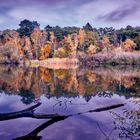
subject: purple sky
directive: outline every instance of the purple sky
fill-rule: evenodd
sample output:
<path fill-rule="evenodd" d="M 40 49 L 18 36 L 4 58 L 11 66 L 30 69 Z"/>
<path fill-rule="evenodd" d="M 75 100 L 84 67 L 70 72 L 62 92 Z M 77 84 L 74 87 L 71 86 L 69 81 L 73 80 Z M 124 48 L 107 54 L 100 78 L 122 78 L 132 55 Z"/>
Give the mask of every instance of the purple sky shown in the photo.
<path fill-rule="evenodd" d="M 88 22 L 90 22 L 93 27 L 103 27 L 107 26 L 108 27 L 112 26 L 116 28 L 124 27 L 128 25 L 136 26 L 140 26 L 140 0 L 0 0 L 0 30 L 8 28 L 18 28 L 18 25 L 21 20 L 25 19 L 34 20 L 38 21 L 41 25 L 41 28 L 48 24 L 53 26 L 58 25 L 63 27 L 64 26 L 82 26 L 86 24 Z"/>

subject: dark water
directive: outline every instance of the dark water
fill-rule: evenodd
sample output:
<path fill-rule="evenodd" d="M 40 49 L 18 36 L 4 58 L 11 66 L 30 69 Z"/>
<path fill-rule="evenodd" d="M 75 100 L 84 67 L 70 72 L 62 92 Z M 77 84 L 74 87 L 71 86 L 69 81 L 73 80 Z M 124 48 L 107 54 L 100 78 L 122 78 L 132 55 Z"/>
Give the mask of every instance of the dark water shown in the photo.
<path fill-rule="evenodd" d="M 41 139 L 46 140 L 140 140 L 140 68 L 96 68 L 92 70 L 83 69 L 71 70 L 49 70 L 45 68 L 25 68 L 19 67 L 1 66 L 0 69 L 0 134 L 0 140 L 22 139 L 29 140 L 37 140 Z M 48 118 L 48 114 L 53 114 Z M 34 108 L 27 109 L 33 106 Z"/>

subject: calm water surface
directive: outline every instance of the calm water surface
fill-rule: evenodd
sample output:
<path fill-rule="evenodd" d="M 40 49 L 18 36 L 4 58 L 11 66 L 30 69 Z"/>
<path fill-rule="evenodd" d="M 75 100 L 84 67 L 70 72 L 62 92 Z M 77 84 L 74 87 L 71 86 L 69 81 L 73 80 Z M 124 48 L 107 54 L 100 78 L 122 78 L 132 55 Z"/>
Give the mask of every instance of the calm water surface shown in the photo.
<path fill-rule="evenodd" d="M 10 140 L 14 139 L 21 140 L 40 140 L 38 139 L 47 140 L 140 140 L 140 68 L 96 68 L 92 70 L 85 69 L 67 70 L 50 70 L 42 67 L 38 68 L 28 68 L 4 66 L 0 66 L 0 140 Z M 47 118 L 49 114 L 51 114 L 51 118 Z"/>

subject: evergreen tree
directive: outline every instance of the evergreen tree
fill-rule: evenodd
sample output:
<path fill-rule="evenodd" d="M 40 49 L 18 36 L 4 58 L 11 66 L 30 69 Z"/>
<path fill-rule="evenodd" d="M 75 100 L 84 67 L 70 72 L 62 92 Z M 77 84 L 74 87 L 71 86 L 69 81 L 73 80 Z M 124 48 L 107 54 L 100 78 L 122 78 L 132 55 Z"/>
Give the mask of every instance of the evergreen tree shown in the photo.
<path fill-rule="evenodd" d="M 19 25 L 21 27 L 17 30 L 20 36 L 30 36 L 34 28 L 37 28 L 41 25 L 36 21 L 30 21 L 26 19 L 22 21 L 21 21 Z"/>

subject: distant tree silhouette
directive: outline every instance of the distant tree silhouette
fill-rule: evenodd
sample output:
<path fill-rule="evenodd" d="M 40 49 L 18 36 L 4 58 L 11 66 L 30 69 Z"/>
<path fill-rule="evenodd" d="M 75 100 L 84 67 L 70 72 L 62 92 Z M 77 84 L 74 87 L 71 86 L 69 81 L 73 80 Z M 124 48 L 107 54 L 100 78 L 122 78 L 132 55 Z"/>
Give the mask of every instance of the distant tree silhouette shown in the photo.
<path fill-rule="evenodd" d="M 22 21 L 21 21 L 19 25 L 21 27 L 17 30 L 20 36 L 30 36 L 34 28 L 37 28 L 41 25 L 36 21 L 30 21 L 26 19 Z"/>
<path fill-rule="evenodd" d="M 91 26 L 89 22 L 84 26 L 83 25 L 83 29 L 87 31 L 93 31 L 93 27 Z"/>

